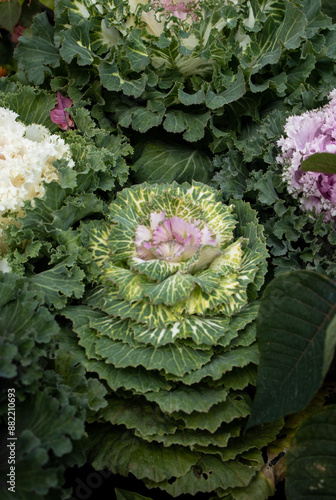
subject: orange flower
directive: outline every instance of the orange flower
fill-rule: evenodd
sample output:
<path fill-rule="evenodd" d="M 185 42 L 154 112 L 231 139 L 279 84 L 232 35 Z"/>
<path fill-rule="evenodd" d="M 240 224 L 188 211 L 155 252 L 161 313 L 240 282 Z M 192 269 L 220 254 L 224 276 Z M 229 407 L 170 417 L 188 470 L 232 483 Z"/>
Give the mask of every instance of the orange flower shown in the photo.
<path fill-rule="evenodd" d="M 7 76 L 7 71 L 4 67 L 0 66 L 0 78 L 4 76 Z M 0 1 L 4 1 L 5 0 L 0 0 Z"/>

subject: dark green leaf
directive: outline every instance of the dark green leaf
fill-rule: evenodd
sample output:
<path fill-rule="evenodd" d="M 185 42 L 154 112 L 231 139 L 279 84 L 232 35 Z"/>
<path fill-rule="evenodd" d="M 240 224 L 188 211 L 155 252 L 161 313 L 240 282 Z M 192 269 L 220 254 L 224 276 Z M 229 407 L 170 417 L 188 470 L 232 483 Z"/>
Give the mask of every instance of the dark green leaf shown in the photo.
<path fill-rule="evenodd" d="M 2 0 L 2 3 L 0 3 L 0 27 L 10 32 L 13 32 L 15 26 L 20 19 L 21 11 L 21 4 L 20 0 Z"/>
<path fill-rule="evenodd" d="M 320 172 L 326 174 L 336 174 L 336 154 L 330 153 L 315 153 L 310 156 L 305 160 L 301 164 L 301 169 L 304 171 Z"/>
<path fill-rule="evenodd" d="M 34 35 L 30 38 L 23 34 L 20 38 L 19 44 L 15 51 L 15 56 L 18 62 L 19 68 L 26 71 L 29 79 L 33 84 L 38 85 L 42 84 L 46 75 L 53 74 L 50 68 L 57 68 L 60 64 L 59 50 L 54 46 L 54 31 L 45 12 L 35 16 L 31 28 Z"/>
<path fill-rule="evenodd" d="M 196 180 L 202 182 L 208 182 L 212 166 L 211 160 L 206 154 L 199 150 L 190 148 L 176 144 L 175 145 L 157 141 L 156 142 L 148 143 L 143 148 L 141 156 L 137 159 L 132 168 L 135 172 L 135 178 L 138 183 L 146 181 L 151 183 L 160 182 L 171 182 L 175 180 L 180 183 L 187 181 Z"/>
<path fill-rule="evenodd" d="M 310 271 L 299 271 L 278 276 L 269 284 L 264 293 L 259 312 L 257 323 L 257 338 L 259 342 L 260 360 L 256 395 L 249 423 L 249 427 L 259 423 L 269 422 L 285 415 L 303 409 L 311 400 L 323 381 L 324 369 L 324 345 L 326 330 L 336 310 L 336 285 L 326 277 Z"/>
<path fill-rule="evenodd" d="M 328 406 L 307 418 L 302 423 L 292 441 L 286 456 L 286 498 L 289 500 L 301 500 L 308 498 L 312 500 L 331 500 L 335 499 L 336 483 L 336 405 Z"/>

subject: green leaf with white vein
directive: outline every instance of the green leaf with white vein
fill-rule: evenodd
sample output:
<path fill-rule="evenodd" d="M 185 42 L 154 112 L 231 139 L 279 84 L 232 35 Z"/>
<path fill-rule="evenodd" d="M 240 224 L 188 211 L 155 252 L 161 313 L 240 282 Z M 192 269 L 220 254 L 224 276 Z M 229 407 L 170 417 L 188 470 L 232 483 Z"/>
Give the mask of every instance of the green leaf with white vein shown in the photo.
<path fill-rule="evenodd" d="M 62 45 L 60 49 L 60 54 L 67 63 L 71 63 L 74 58 L 77 58 L 78 66 L 84 66 L 89 65 L 93 62 L 94 56 L 91 50 L 90 44 L 89 21 L 84 20 L 78 25 L 72 26 L 71 28 L 60 32 L 63 37 Z"/>
<path fill-rule="evenodd" d="M 102 85 L 109 91 L 117 91 L 122 90 L 126 96 L 132 96 L 136 98 L 141 96 L 145 89 L 147 77 L 144 73 L 137 79 L 127 79 L 122 77 L 119 71 L 118 65 L 114 62 L 110 63 L 104 61 L 99 64 L 98 69 L 100 76 Z"/>
<path fill-rule="evenodd" d="M 135 339 L 141 343 L 150 344 L 154 346 L 159 346 L 174 342 L 178 339 L 184 339 L 191 338 L 197 344 L 203 344 L 211 346 L 216 344 L 217 340 L 224 336 L 227 337 L 227 332 L 229 329 L 229 319 L 219 317 L 203 318 L 195 315 L 187 317 L 180 322 L 177 322 L 164 328 L 144 329 L 143 326 L 132 324 Z M 231 338 L 236 335 L 232 330 Z"/>
<path fill-rule="evenodd" d="M 131 67 L 133 71 L 140 72 L 144 70 L 149 63 L 150 59 L 149 55 L 144 44 L 141 39 L 141 29 L 133 29 L 127 39 L 126 44 L 126 54 L 129 61 Z"/>
<path fill-rule="evenodd" d="M 193 276 L 176 272 L 174 275 L 170 276 L 160 283 L 156 284 L 148 283 L 143 284 L 142 288 L 145 296 L 148 297 L 152 304 L 158 304 L 173 305 L 184 300 L 188 297 L 195 286 L 195 280 Z"/>

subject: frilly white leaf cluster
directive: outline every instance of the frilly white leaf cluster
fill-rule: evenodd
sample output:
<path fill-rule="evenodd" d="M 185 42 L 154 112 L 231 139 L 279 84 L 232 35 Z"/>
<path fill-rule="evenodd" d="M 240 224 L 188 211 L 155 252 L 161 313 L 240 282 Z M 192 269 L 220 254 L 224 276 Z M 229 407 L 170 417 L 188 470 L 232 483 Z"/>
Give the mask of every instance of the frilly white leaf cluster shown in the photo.
<path fill-rule="evenodd" d="M 54 160 L 67 159 L 70 167 L 74 165 L 70 153 L 70 149 L 63 139 L 55 134 L 51 135 L 47 128 L 41 125 L 33 124 L 27 126 L 17 120 L 18 114 L 9 109 L 0 107 L 0 169 L 1 173 L 0 194 L 0 224 L 4 224 L 9 220 L 3 215 L 7 212 L 17 211 L 21 215 L 24 201 L 31 200 L 35 197 L 41 198 L 45 191 L 43 182 L 59 181 L 59 176 L 57 170 L 53 165 Z"/>

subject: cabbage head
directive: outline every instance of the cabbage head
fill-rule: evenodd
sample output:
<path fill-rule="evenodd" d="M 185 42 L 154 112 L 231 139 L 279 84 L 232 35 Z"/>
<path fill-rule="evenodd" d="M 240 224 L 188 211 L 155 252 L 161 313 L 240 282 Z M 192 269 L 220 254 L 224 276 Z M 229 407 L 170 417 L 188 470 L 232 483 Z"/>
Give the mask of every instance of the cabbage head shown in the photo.
<path fill-rule="evenodd" d="M 244 431 L 244 427 L 250 412 L 258 360 L 254 321 L 258 308 L 257 296 L 265 277 L 267 252 L 263 230 L 248 203 L 238 200 L 227 206 L 221 202 L 221 193 L 208 186 L 195 182 L 191 184 L 143 184 L 124 189 L 110 205 L 107 220 L 92 222 L 83 228 L 83 242 L 92 252 L 94 264 L 91 269 L 94 284 L 80 305 L 67 307 L 62 313 L 72 321 L 77 338 L 67 340 L 71 351 L 77 342 L 78 360 L 91 372 L 99 376 L 109 388 L 108 405 L 96 414 L 89 427 L 91 442 L 90 458 L 94 467 L 125 475 L 131 473 L 151 488 L 159 487 L 175 497 L 184 493 L 213 492 L 221 497 L 236 498 L 243 492 L 259 499 L 268 498 L 273 489 L 261 470 L 264 464 L 261 449 L 275 438 L 281 424 L 277 423 Z"/>

